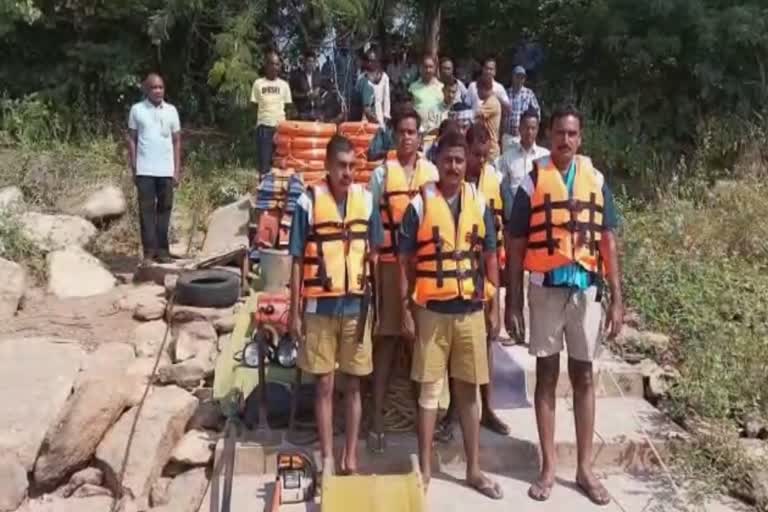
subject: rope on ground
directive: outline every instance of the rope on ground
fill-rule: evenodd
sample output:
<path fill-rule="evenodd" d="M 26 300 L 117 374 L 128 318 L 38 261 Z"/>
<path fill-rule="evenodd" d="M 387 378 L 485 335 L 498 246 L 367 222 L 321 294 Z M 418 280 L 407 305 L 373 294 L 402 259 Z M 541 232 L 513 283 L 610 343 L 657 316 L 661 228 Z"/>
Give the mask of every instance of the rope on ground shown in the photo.
<path fill-rule="evenodd" d="M 417 403 L 412 382 L 410 378 L 410 372 L 412 352 L 411 348 L 408 344 L 400 343 L 394 360 L 388 392 L 385 399 L 384 412 L 384 426 L 386 431 L 395 432 L 411 432 L 415 430 L 417 417 Z"/>
<path fill-rule="evenodd" d="M 113 499 L 111 508 L 111 512 L 117 512 L 122 496 L 124 492 L 123 483 L 127 469 L 129 456 L 139 419 L 145 402 L 151 388 L 163 353 L 166 347 L 171 328 L 173 317 L 173 307 L 175 303 L 175 290 L 168 301 L 166 309 L 166 315 L 167 323 L 163 338 L 157 353 L 152 370 L 149 376 L 141 398 L 136 407 L 136 412 L 128 436 L 122 462 L 117 481 L 117 491 Z M 136 496 L 131 496 L 131 498 L 136 498 Z"/>
<path fill-rule="evenodd" d="M 644 440 L 649 446 L 664 474 L 668 480 L 677 497 L 680 504 L 685 512 L 690 512 L 690 508 L 681 490 L 674 480 L 671 471 L 652 441 L 646 429 L 634 409 L 632 412 L 633 418 L 636 424 L 640 429 Z M 628 400 L 612 371 L 606 368 L 604 371 L 609 377 L 612 383 L 616 388 L 622 400 Z"/>

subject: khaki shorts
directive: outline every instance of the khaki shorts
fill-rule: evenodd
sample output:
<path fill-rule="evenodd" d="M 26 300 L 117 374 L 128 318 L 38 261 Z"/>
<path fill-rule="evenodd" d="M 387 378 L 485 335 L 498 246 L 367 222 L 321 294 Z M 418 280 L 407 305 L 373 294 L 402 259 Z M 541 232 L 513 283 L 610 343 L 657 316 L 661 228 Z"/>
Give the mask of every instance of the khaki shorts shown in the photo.
<path fill-rule="evenodd" d="M 378 265 L 378 272 L 376 277 L 377 305 L 377 318 L 376 327 L 374 333 L 377 336 L 401 336 L 402 332 L 401 297 L 399 284 L 400 274 L 400 268 L 398 263 L 383 262 Z"/>
<path fill-rule="evenodd" d="M 538 286 L 531 282 L 528 293 L 530 313 L 530 354 L 537 357 L 546 357 L 561 353 L 566 343 L 569 358 L 589 363 L 598 357 L 600 348 L 599 340 L 601 329 L 603 311 L 601 303 L 595 301 L 597 289 L 593 286 L 581 291 L 564 288 Z"/>
<path fill-rule="evenodd" d="M 305 339 L 298 349 L 298 365 L 303 371 L 316 375 L 322 375 L 334 372 L 337 368 L 343 373 L 355 376 L 362 376 L 369 375 L 372 371 L 372 348 L 370 334 L 370 329 L 366 329 L 363 343 L 358 343 L 355 337 L 358 320 L 358 316 L 332 316 L 308 313 L 304 315 Z"/>
<path fill-rule="evenodd" d="M 469 383 L 482 385 L 489 383 L 489 367 L 488 363 L 485 319 L 483 310 L 467 314 L 443 314 L 434 312 L 424 308 L 418 308 L 415 317 L 417 336 L 414 349 L 411 377 L 416 382 L 435 382 L 445 377 L 448 369 L 450 377 Z"/>

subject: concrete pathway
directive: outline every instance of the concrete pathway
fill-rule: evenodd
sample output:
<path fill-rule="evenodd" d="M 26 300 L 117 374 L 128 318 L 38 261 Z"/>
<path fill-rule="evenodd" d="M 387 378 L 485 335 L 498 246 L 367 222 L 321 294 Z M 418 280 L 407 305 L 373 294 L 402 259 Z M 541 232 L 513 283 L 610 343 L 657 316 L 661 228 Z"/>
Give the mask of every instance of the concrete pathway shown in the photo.
<path fill-rule="evenodd" d="M 597 512 L 749 512 L 750 508 L 732 499 L 721 497 L 711 497 L 702 501 L 695 500 L 690 495 L 679 500 L 669 483 L 659 476 L 635 476 L 625 473 L 600 474 L 614 501 L 606 507 L 599 507 L 591 503 L 573 484 L 571 474 L 561 474 L 549 500 L 541 503 L 533 501 L 527 496 L 528 488 L 535 475 L 529 473 L 518 476 L 493 476 L 502 486 L 505 496 L 502 501 L 493 501 L 466 487 L 457 475 L 438 475 L 432 481 L 428 495 L 428 512 Z M 263 511 L 271 498 L 273 479 L 267 475 L 242 475 L 237 477 L 233 489 L 232 512 L 250 510 Z M 320 504 L 283 505 L 279 512 L 320 512 Z M 208 512 L 209 504 L 207 496 L 199 511 Z M 367 512 L 396 512 L 381 510 L 372 510 Z"/>

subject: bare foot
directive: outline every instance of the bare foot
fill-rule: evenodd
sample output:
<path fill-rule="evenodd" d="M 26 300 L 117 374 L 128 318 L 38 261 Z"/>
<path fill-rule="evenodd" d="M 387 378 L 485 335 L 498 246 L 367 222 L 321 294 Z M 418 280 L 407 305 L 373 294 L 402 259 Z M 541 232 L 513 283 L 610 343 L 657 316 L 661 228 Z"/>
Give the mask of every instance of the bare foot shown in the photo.
<path fill-rule="evenodd" d="M 341 461 L 340 473 L 343 475 L 356 475 L 358 472 L 358 462 L 355 456 L 345 455 Z"/>

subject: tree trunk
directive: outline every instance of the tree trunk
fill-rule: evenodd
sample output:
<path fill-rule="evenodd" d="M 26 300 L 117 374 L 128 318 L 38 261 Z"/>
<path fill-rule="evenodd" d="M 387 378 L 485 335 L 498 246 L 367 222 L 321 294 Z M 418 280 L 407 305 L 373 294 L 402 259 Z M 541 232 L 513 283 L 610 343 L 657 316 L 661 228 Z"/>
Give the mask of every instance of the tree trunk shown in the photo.
<path fill-rule="evenodd" d="M 442 14 L 442 0 L 425 0 L 424 23 L 424 53 L 437 56 L 439 50 L 441 18 Z"/>

